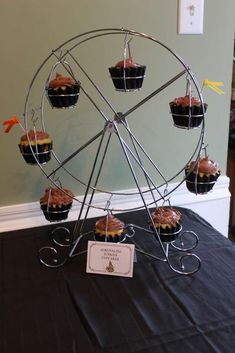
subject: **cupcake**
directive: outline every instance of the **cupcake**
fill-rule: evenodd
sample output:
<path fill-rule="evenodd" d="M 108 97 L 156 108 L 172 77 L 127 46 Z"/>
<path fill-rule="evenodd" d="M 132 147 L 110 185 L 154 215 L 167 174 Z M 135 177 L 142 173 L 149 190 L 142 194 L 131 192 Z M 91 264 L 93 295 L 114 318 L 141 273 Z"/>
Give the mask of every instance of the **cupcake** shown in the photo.
<path fill-rule="evenodd" d="M 31 130 L 28 132 L 28 136 L 27 138 L 27 134 L 23 135 L 20 140 L 20 142 L 18 145 L 21 153 L 26 163 L 31 164 L 37 164 L 37 162 L 40 164 L 44 164 L 48 162 L 50 160 L 51 156 L 52 145 L 52 141 L 47 132 L 43 131 L 37 131 Z"/>
<path fill-rule="evenodd" d="M 193 97 L 191 97 L 191 101 L 188 94 L 187 96 L 176 98 L 171 102 L 169 103 L 172 116 L 173 117 L 174 125 L 181 128 L 189 128 L 187 129 L 199 127 L 203 119 L 203 116 L 207 109 L 207 104 L 205 103 L 204 102 L 202 107 L 201 101 L 197 98 Z M 204 108 L 204 113 L 203 110 L 203 106 Z"/>
<path fill-rule="evenodd" d="M 80 83 L 76 82 L 72 77 L 65 77 L 58 73 L 57 73 L 55 78 L 51 81 L 50 80 L 49 85 L 47 89 L 47 95 L 50 103 L 52 107 L 59 108 L 65 108 L 74 106 L 77 103 L 79 95 L 80 87 Z"/>
<path fill-rule="evenodd" d="M 134 91 L 139 90 L 142 86 L 146 68 L 146 66 L 135 63 L 131 57 L 130 58 L 120 61 L 114 66 L 109 68 L 109 71 L 114 85 L 116 89 L 116 90 L 123 91 Z"/>
<path fill-rule="evenodd" d="M 120 220 L 116 217 L 114 216 L 110 213 L 108 213 L 105 217 L 101 218 L 96 222 L 95 227 L 95 232 L 94 230 L 95 236 L 95 240 L 102 241 L 115 242 L 119 242 L 123 241 L 125 237 L 124 232 L 125 224 Z"/>
<path fill-rule="evenodd" d="M 181 223 L 181 214 L 177 209 L 170 207 L 157 207 L 151 214 L 155 229 L 157 230 L 160 237 L 161 241 L 165 242 L 169 242 L 174 241 L 177 237 L 182 228 Z M 152 224 L 151 227 L 152 229 Z"/>
<path fill-rule="evenodd" d="M 196 194 L 204 194 L 209 192 L 213 188 L 216 181 L 220 175 L 220 171 L 217 162 L 210 160 L 207 156 L 203 158 L 200 158 L 197 162 L 195 161 L 190 162 L 185 168 L 186 182 L 186 186 L 189 191 Z"/>
<path fill-rule="evenodd" d="M 50 187 L 45 190 L 45 194 L 44 195 L 40 200 L 40 205 L 46 219 L 51 222 L 55 222 L 65 220 L 68 216 L 69 211 L 72 205 L 74 195 L 73 194 L 70 190 L 66 189 L 59 189 Z"/>

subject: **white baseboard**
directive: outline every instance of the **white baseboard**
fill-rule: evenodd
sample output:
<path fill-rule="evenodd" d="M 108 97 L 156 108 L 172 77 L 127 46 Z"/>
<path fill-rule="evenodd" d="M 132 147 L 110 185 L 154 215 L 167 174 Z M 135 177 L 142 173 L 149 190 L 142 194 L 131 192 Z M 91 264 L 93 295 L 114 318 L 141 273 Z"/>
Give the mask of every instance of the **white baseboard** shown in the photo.
<path fill-rule="evenodd" d="M 170 200 L 171 205 L 183 207 L 191 209 L 207 220 L 210 224 L 225 236 L 228 236 L 229 212 L 230 203 L 229 180 L 228 176 L 221 176 L 218 180 L 211 192 L 205 195 L 196 195 L 188 191 L 184 183 L 177 188 L 172 194 Z M 29 203 L 0 207 L 0 233 L 15 230 L 40 226 L 47 225 L 50 223 L 45 219 L 40 207 L 39 202 L 32 202 L 34 203 Z M 113 196 L 111 205 L 117 212 L 138 207 L 142 202 L 137 194 L 132 195 L 137 190 L 124 190 L 125 195 Z M 93 201 L 96 206 L 101 208 L 90 208 L 88 218 L 99 216 L 104 214 L 103 208 L 104 208 L 110 195 L 102 193 L 97 193 Z M 80 203 L 75 201 L 66 221 L 72 221 L 78 218 Z M 151 195 L 148 193 L 144 194 L 146 203 L 151 202 Z M 168 185 L 168 191 L 173 189 L 177 185 L 173 183 Z M 77 198 L 81 201 L 82 197 Z"/>

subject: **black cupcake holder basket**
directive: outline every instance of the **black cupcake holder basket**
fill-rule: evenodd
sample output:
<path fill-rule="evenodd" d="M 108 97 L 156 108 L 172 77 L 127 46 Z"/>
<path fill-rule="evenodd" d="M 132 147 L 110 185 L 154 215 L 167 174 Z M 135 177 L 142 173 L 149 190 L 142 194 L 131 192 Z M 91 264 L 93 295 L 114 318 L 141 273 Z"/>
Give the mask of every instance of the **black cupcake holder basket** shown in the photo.
<path fill-rule="evenodd" d="M 108 232 L 108 230 L 106 234 L 102 234 L 102 235 L 95 230 L 93 232 L 93 237 L 95 241 L 109 242 L 116 243 L 124 243 L 127 238 L 131 238 L 133 237 L 135 233 L 133 229 L 128 227 L 128 224 L 123 230 L 121 234 L 119 235 L 117 234 L 113 236 L 109 235 Z"/>
<path fill-rule="evenodd" d="M 209 193 L 213 188 L 219 176 L 220 176 L 220 172 L 214 175 L 200 177 L 199 175 L 192 172 L 186 172 L 188 171 L 185 172 L 186 176 L 186 186 L 188 190 L 189 191 L 195 194 L 201 194 L 201 195 Z"/>
<path fill-rule="evenodd" d="M 18 145 L 21 153 L 26 163 L 31 165 L 44 164 L 45 164 L 50 161 L 51 157 L 52 143 L 48 144 L 41 144 L 43 145 L 38 144 L 34 146 L 24 146 L 20 144 Z"/>
<path fill-rule="evenodd" d="M 48 88 L 47 90 L 47 94 L 48 100 L 52 108 L 62 109 L 67 108 L 71 108 L 75 107 L 79 97 L 80 91 L 80 86 L 81 85 L 77 84 L 71 88 L 64 90 L 60 89 L 56 90 Z"/>
<path fill-rule="evenodd" d="M 159 235 L 160 238 L 163 243 L 170 243 L 178 238 L 179 235 L 182 230 L 182 227 L 180 223 L 177 223 L 176 226 L 172 226 L 172 227 L 167 226 L 166 228 L 161 227 L 155 227 L 156 230 Z M 153 227 L 154 226 L 150 225 L 150 228 L 153 232 Z"/>
<path fill-rule="evenodd" d="M 46 219 L 47 220 L 51 222 L 59 222 L 64 220 L 68 218 L 68 214 L 71 208 L 72 204 L 71 202 L 70 204 L 59 207 L 53 208 L 55 207 L 50 207 L 46 204 L 47 205 L 41 205 L 41 209 Z"/>
<path fill-rule="evenodd" d="M 170 103 L 170 112 L 172 116 L 174 122 L 174 126 L 184 129 L 190 129 L 199 128 L 203 120 L 208 105 L 204 102 L 204 113 L 202 107 L 203 106 L 196 107 L 198 106 L 192 107 L 184 107 L 176 106 L 172 103 Z M 190 112 L 191 109 L 191 114 Z"/>
<path fill-rule="evenodd" d="M 216 180 L 208 182 L 204 182 L 192 181 L 186 179 L 186 186 L 188 190 L 189 191 L 196 194 L 206 194 L 212 190 L 216 182 Z"/>
<path fill-rule="evenodd" d="M 67 61 L 63 59 L 63 60 L 59 59 L 52 67 L 46 83 L 45 89 L 45 93 L 49 102 L 51 107 L 59 109 L 73 108 L 75 107 L 79 97 L 81 84 L 75 77 L 72 69 L 70 65 Z M 53 72 L 58 69 L 56 68 L 61 65 L 66 71 L 72 79 L 74 79 L 75 83 L 67 86 L 64 88 L 60 87 L 54 88 L 49 87 L 52 78 Z"/>
<path fill-rule="evenodd" d="M 114 85 L 115 89 L 118 91 L 126 92 L 137 91 L 141 89 L 145 75 L 146 66 L 139 66 L 141 67 L 133 68 L 122 68 L 110 67 L 109 69 L 110 75 Z"/>
<path fill-rule="evenodd" d="M 174 122 L 174 126 L 179 128 L 186 129 L 191 129 L 200 127 L 201 124 L 203 120 L 203 114 L 201 115 L 185 115 L 172 113 L 172 117 Z"/>

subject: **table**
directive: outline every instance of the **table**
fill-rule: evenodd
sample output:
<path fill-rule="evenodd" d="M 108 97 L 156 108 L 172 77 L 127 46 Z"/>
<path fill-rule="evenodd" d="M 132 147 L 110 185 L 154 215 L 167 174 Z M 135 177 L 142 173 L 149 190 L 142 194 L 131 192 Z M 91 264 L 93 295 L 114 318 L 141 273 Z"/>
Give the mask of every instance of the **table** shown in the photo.
<path fill-rule="evenodd" d="M 235 249 L 234 244 L 224 237 L 202 218 L 190 210 L 179 208 L 182 213 L 182 221 L 183 229 L 189 229 L 197 233 L 200 242 L 194 252 L 201 258 L 202 264 L 201 269 L 192 276 L 179 275 L 170 270 L 166 263 L 138 254 L 138 261 L 134 266 L 134 278 L 128 278 L 89 274 L 85 273 L 86 255 L 80 255 L 60 269 L 50 269 L 43 266 L 38 259 L 38 250 L 49 242 L 50 232 L 54 225 L 15 232 L 2 233 L 0 239 L 0 353 L 145 353 L 235 353 L 235 347 Z M 127 223 L 145 224 L 146 216 L 144 210 L 118 216 Z M 148 245 L 149 237 L 141 235 L 139 241 Z M 92 227 L 95 220 L 89 220 L 87 226 Z"/>

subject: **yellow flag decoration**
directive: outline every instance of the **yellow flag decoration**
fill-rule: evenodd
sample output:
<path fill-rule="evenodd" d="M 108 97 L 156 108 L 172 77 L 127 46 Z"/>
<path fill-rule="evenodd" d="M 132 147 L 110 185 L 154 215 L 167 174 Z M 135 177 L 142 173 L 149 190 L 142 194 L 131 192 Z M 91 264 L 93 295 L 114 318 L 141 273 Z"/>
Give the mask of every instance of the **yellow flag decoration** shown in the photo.
<path fill-rule="evenodd" d="M 203 86 L 206 86 L 210 88 L 216 92 L 216 93 L 221 94 L 225 94 L 225 92 L 218 87 L 224 86 L 224 83 L 223 82 L 211 81 L 210 81 L 206 79 L 203 81 Z"/>

